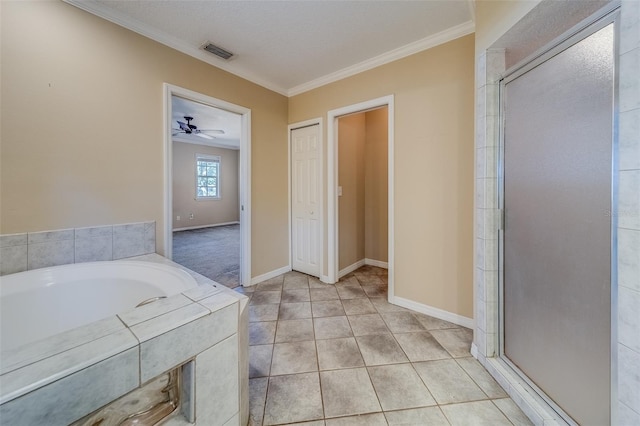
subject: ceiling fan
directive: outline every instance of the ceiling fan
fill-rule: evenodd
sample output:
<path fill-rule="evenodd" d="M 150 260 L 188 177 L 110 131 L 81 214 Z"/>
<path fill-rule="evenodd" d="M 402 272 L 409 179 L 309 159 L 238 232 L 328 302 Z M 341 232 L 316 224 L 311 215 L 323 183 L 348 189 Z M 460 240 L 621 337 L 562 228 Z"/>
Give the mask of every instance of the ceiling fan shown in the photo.
<path fill-rule="evenodd" d="M 179 126 L 179 129 L 171 129 L 175 131 L 171 136 L 175 136 L 181 133 L 193 135 L 208 139 L 214 139 L 214 137 L 206 133 L 224 134 L 224 130 L 217 129 L 201 130 L 195 125 L 190 123 L 194 118 L 191 116 L 184 116 L 186 123 L 180 120 L 176 120 Z"/>

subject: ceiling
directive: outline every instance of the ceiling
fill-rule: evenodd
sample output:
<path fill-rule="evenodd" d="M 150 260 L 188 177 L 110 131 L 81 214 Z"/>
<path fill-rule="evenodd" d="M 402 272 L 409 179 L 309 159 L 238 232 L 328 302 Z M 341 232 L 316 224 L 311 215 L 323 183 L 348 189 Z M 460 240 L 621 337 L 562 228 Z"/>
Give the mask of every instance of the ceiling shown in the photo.
<path fill-rule="evenodd" d="M 291 96 L 407 56 L 470 33 L 474 32 L 474 0 L 380 0 L 340 1 L 317 0 L 273 1 L 113 0 L 64 0 L 67 2 L 232 73 L 287 96 Z M 201 48 L 208 41 L 235 54 L 226 62 Z"/>
<path fill-rule="evenodd" d="M 199 130 L 222 130 L 224 134 L 208 133 L 214 139 L 208 139 L 192 134 L 179 133 L 173 137 L 173 142 L 180 142 L 234 149 L 239 149 L 241 130 L 241 115 L 200 103 L 175 96 L 172 96 L 172 121 L 171 125 L 174 134 L 179 129 L 178 120 L 186 123 L 185 116 L 193 117 L 191 124 L 196 125 Z"/>

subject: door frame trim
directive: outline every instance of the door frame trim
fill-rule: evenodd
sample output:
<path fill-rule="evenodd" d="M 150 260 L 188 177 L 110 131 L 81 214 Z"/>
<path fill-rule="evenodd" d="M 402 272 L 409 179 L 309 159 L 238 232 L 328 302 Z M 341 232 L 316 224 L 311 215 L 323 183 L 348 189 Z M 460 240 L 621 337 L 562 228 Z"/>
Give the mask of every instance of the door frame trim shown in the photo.
<path fill-rule="evenodd" d="M 388 110 L 388 215 L 388 300 L 393 300 L 394 294 L 394 181 L 394 94 L 378 98 L 328 111 L 327 116 L 327 136 L 328 140 L 327 167 L 327 185 L 328 239 L 327 243 L 328 255 L 328 279 L 330 283 L 335 283 L 339 277 L 338 247 L 339 235 L 337 186 L 338 180 L 338 128 L 337 121 L 341 116 L 368 111 L 386 106 Z"/>
<path fill-rule="evenodd" d="M 176 96 L 235 113 L 241 115 L 241 129 L 239 163 L 239 195 L 241 252 L 240 257 L 240 285 L 245 286 L 251 285 L 251 110 L 247 108 L 200 93 L 167 83 L 163 83 L 163 107 L 164 172 L 164 256 L 172 260 L 173 222 L 172 169 L 173 165 L 171 128 L 172 118 L 172 96 Z"/>
<path fill-rule="evenodd" d="M 292 219 L 292 173 L 291 132 L 297 129 L 319 125 L 319 145 L 320 157 L 319 178 L 320 186 L 319 209 L 320 213 L 319 218 L 319 224 L 320 234 L 318 240 L 319 268 L 319 274 L 318 278 L 323 282 L 327 282 L 323 271 L 324 259 L 324 219 L 323 184 L 324 157 L 323 148 L 323 117 L 319 117 L 299 122 L 289 124 L 287 128 L 288 144 L 288 155 L 287 159 L 288 163 L 288 238 L 289 247 L 288 249 L 289 255 L 289 270 L 293 270 L 293 253 L 292 228 L 293 224 Z"/>

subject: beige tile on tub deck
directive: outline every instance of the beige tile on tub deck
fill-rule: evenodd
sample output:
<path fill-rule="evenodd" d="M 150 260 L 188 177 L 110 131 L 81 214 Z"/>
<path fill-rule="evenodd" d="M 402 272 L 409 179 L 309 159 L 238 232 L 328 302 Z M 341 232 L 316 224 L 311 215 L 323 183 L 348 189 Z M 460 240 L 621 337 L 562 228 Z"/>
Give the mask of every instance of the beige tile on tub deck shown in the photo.
<path fill-rule="evenodd" d="M 364 368 L 357 368 L 353 369 L 325 371 L 320 372 L 320 376 L 322 389 L 322 396 L 326 418 L 348 416 L 382 411 L 372 384 L 366 369 Z"/>
<path fill-rule="evenodd" d="M 401 364 L 372 367 L 367 368 L 372 382 L 383 410 L 387 411 L 403 409 L 423 407 L 436 405 L 435 401 L 414 369 L 411 364 Z"/>
<path fill-rule="evenodd" d="M 264 426 L 278 424 L 319 420 L 323 419 L 323 408 L 319 376 L 317 372 L 271 377 L 269 381 L 264 416 Z"/>

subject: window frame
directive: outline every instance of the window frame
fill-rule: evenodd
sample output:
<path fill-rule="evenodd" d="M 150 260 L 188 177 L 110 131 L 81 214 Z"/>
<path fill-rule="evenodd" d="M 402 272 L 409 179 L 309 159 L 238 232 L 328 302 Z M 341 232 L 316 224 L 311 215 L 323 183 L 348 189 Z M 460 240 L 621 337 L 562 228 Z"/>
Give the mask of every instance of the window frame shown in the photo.
<path fill-rule="evenodd" d="M 195 159 L 195 201 L 220 200 L 221 198 L 221 156 L 217 155 L 205 154 L 196 154 Z M 198 185 L 198 178 L 203 176 L 198 175 L 198 163 L 202 161 L 216 163 L 217 167 L 216 174 L 216 196 L 200 196 L 197 190 L 203 186 Z M 207 186 L 207 188 L 211 188 L 213 186 Z"/>

